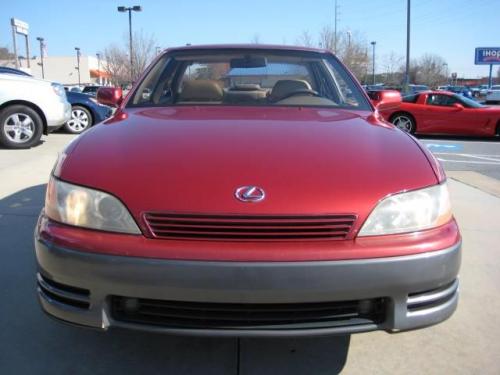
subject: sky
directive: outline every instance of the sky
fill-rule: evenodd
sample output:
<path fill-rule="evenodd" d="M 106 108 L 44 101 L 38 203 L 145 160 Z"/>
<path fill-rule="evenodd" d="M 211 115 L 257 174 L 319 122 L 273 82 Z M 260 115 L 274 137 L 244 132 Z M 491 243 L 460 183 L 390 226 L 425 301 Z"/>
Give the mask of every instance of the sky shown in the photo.
<path fill-rule="evenodd" d="M 113 43 L 122 43 L 128 32 L 128 14 L 117 12 L 116 7 L 138 5 L 144 7 L 142 12 L 133 14 L 133 28 L 153 36 L 162 48 L 187 44 L 250 43 L 257 35 L 260 43 L 279 44 L 295 44 L 299 36 L 306 30 L 316 40 L 322 27 L 334 24 L 335 0 L 123 0 L 84 0 L 80 1 L 64 0 L 2 0 L 0 16 L 0 47 L 6 46 L 12 49 L 11 16 L 29 23 L 32 55 L 39 55 L 38 43 L 35 38 L 40 36 L 45 38 L 49 55 L 70 55 L 75 53 L 74 47 L 79 46 L 83 55 L 94 55 Z M 500 0 L 412 0 L 411 37 L 411 58 L 417 58 L 426 53 L 438 54 L 447 62 L 449 71 L 458 73 L 458 77 L 474 78 L 488 75 L 488 66 L 474 66 L 474 47 L 500 47 Z M 351 31 L 367 42 L 376 41 L 376 71 L 382 72 L 389 53 L 404 57 L 406 52 L 406 0 L 337 0 L 338 6 L 338 32 Z M 18 45 L 23 43 L 19 36 Z"/>

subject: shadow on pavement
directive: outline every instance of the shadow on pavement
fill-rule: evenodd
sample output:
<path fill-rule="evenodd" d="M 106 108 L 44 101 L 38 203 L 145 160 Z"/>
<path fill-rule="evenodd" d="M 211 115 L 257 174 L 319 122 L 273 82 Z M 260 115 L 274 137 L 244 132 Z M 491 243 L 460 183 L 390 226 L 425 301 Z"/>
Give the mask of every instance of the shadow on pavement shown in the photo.
<path fill-rule="evenodd" d="M 144 333 L 124 330 L 96 331 L 69 326 L 56 322 L 44 315 L 38 305 L 35 288 L 35 269 L 36 265 L 33 248 L 33 232 L 38 215 L 43 205 L 46 185 L 38 185 L 23 190 L 0 200 L 0 253 L 2 257 L 0 264 L 0 296 L 2 303 L 0 315 L 0 374 L 112 374 L 116 373 L 137 374 L 288 374 L 335 374 L 341 371 L 346 361 L 349 344 L 349 336 L 285 339 L 196 338 Z"/>

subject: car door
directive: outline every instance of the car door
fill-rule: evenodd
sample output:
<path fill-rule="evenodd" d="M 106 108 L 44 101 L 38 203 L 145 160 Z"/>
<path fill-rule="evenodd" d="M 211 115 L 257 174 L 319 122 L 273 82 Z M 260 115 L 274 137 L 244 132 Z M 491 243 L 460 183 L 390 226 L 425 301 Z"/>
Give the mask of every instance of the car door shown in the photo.
<path fill-rule="evenodd" d="M 484 119 L 477 115 L 477 110 L 473 108 L 467 108 L 461 100 L 453 95 L 442 93 L 433 93 L 427 95 L 425 117 L 424 123 L 426 132 L 443 134 L 466 135 L 478 135 L 482 134 L 482 130 Z M 463 106 L 462 108 L 455 107 L 454 104 L 459 104 Z"/>

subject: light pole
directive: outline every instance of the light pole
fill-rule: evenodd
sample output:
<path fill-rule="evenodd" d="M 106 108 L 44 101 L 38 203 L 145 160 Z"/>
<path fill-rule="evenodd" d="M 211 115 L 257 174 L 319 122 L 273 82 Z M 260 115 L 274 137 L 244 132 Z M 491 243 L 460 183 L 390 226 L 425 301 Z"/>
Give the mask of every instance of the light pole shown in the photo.
<path fill-rule="evenodd" d="M 79 47 L 75 47 L 77 59 L 77 67 L 74 68 L 78 71 L 78 85 L 80 88 L 81 83 L 80 72 L 80 49 Z"/>
<path fill-rule="evenodd" d="M 100 64 L 100 60 L 101 56 L 100 53 L 96 53 L 97 60 L 98 66 L 97 73 L 98 71 L 98 84 L 101 85 L 101 81 Z"/>
<path fill-rule="evenodd" d="M 445 83 L 448 84 L 448 65 L 449 64 L 445 63 L 443 65 L 445 72 Z"/>
<path fill-rule="evenodd" d="M 406 61 L 405 74 L 403 91 L 406 92 L 408 91 L 408 87 L 410 79 L 410 27 L 411 5 L 411 0 L 407 0 L 407 34 L 406 55 Z"/>
<path fill-rule="evenodd" d="M 133 57 L 132 36 L 132 11 L 138 12 L 142 11 L 142 7 L 137 5 L 132 7 L 118 6 L 117 9 L 120 12 L 128 12 L 129 18 L 129 39 L 130 67 L 130 73 L 131 83 L 133 82 L 134 76 L 134 71 Z"/>
<path fill-rule="evenodd" d="M 372 41 L 370 44 L 372 45 L 372 82 L 374 86 L 375 84 L 375 49 L 376 41 Z"/>
<path fill-rule="evenodd" d="M 44 79 L 44 38 L 40 37 L 35 38 L 39 41 L 40 49 L 40 58 L 41 62 L 37 64 L 41 66 L 42 74 L 42 79 Z"/>

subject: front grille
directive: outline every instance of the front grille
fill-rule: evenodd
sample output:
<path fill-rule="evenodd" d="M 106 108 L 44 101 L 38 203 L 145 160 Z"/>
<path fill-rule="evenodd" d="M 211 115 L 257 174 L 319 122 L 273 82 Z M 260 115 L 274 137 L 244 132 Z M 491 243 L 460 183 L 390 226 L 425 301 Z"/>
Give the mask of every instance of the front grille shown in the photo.
<path fill-rule="evenodd" d="M 254 216 L 234 215 L 213 215 L 166 213 L 145 213 L 144 218 L 154 238 L 173 239 L 211 239 L 234 240 L 339 240 L 346 239 L 349 234 L 356 219 L 356 215 L 349 214 L 341 215 L 325 215 L 317 216 L 295 215 L 258 215 Z"/>
<path fill-rule="evenodd" d="M 357 301 L 345 301 L 310 303 L 262 304 L 228 303 L 208 303 L 158 300 L 113 296 L 111 304 L 112 316 L 114 320 L 131 323 L 161 326 L 171 328 L 198 329 L 242 329 L 246 330 L 259 329 L 296 329 L 338 327 L 382 323 L 385 317 L 386 299 L 381 298 Z"/>
<path fill-rule="evenodd" d="M 37 275 L 38 290 L 42 297 L 50 301 L 82 309 L 88 309 L 90 306 L 90 291 L 86 289 L 76 287 L 63 284 L 52 280 L 39 273 Z"/>

